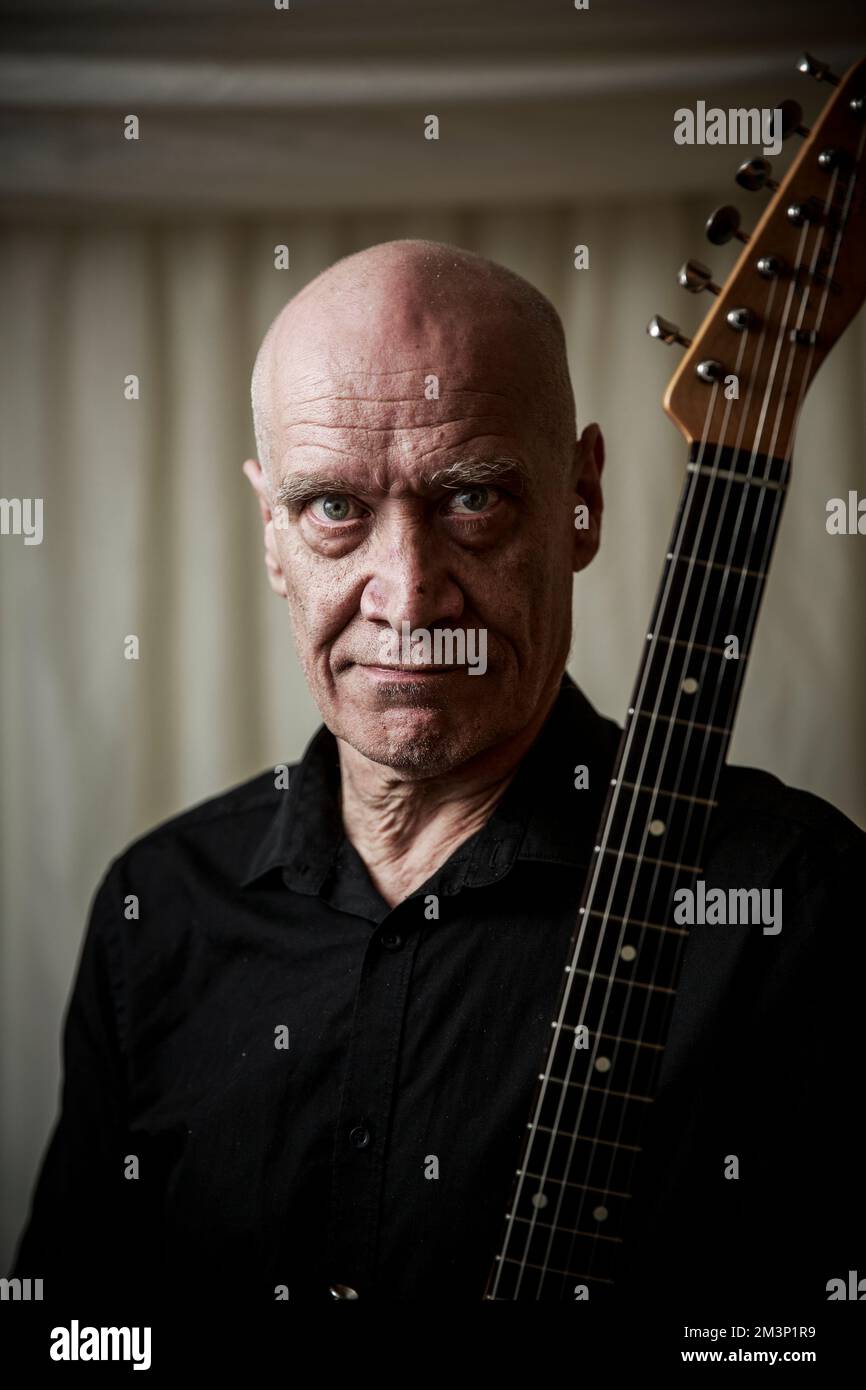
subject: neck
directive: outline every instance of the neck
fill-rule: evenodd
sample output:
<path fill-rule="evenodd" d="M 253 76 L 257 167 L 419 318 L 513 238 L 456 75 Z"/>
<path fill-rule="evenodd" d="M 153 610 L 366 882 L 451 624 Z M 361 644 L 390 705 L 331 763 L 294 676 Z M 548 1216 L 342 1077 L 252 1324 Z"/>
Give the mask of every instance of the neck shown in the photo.
<path fill-rule="evenodd" d="M 459 846 L 483 826 L 495 808 L 541 728 L 556 697 L 558 687 L 546 695 L 530 722 L 517 734 L 468 761 L 440 775 L 417 780 L 407 780 L 388 767 L 371 761 L 343 740 L 338 740 L 341 770 L 343 820 L 346 833 L 360 855 L 378 891 L 391 907 L 402 901 L 433 874 Z"/>

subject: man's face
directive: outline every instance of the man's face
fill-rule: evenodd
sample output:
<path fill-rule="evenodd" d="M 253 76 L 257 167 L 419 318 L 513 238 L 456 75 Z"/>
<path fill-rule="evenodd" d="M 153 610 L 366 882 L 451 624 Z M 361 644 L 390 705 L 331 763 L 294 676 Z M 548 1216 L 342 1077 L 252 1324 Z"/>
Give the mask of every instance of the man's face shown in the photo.
<path fill-rule="evenodd" d="M 305 347 L 279 357 L 274 383 L 276 444 L 270 480 L 277 542 L 300 660 L 323 719 L 333 733 L 370 759 L 410 777 L 442 774 L 525 728 L 565 665 L 571 631 L 571 576 L 581 544 L 574 527 L 575 488 L 572 458 L 553 457 L 534 416 L 532 367 L 508 338 L 508 325 L 487 321 L 482 335 L 473 312 L 427 316 L 398 307 L 349 321 L 342 305 L 338 323 L 322 312 L 291 335 Z M 460 645 L 430 651 L 405 640 L 410 632 L 444 630 L 467 634 L 469 663 L 455 664 Z M 498 461 L 494 480 L 482 465 Z"/>

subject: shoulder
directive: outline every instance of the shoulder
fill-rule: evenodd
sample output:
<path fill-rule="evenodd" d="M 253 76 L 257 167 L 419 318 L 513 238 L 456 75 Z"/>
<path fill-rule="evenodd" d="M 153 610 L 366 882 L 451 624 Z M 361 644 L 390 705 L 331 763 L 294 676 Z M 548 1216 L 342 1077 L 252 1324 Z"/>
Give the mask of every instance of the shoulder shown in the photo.
<path fill-rule="evenodd" d="M 811 844 L 824 853 L 841 854 L 853 849 L 866 850 L 866 834 L 852 820 L 826 800 L 810 792 L 786 784 L 773 774 L 750 767 L 730 765 L 723 768 L 717 792 L 718 805 L 710 822 L 710 838 L 716 842 L 730 836 L 756 836 L 767 850 L 788 851 L 797 846 Z"/>
<path fill-rule="evenodd" d="M 773 886 L 785 889 L 786 921 L 802 920 L 802 931 L 809 932 L 820 922 L 835 922 L 834 932 L 852 933 L 859 914 L 866 860 L 866 834 L 842 812 L 821 797 L 786 784 L 772 774 L 749 767 L 731 766 L 724 768 L 716 794 L 718 803 L 709 820 L 706 851 L 707 873 L 728 884 Z"/>
<path fill-rule="evenodd" d="M 146 880 L 157 888 L 161 874 L 176 878 L 179 869 L 238 880 L 243 876 L 257 848 L 268 831 L 286 793 L 284 789 L 297 764 L 275 765 L 198 803 L 157 824 L 127 844 L 110 862 L 104 880 L 120 886 L 125 882 Z"/>

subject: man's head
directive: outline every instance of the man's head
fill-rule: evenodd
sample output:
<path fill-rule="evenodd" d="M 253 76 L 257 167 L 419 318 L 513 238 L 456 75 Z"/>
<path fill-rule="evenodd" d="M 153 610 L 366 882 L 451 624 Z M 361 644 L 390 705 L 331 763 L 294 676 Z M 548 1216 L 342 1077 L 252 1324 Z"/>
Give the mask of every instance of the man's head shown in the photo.
<path fill-rule="evenodd" d="M 447 772 L 526 728 L 560 681 L 571 636 L 571 574 L 589 562 L 598 547 L 602 439 L 593 425 L 577 440 L 562 326 L 550 302 L 519 276 L 476 255 L 431 241 L 395 241 L 369 248 L 330 267 L 290 301 L 268 329 L 254 366 L 252 396 L 259 457 L 267 478 L 279 555 L 300 658 L 323 719 L 334 733 L 365 756 L 413 779 Z M 424 649 L 398 640 L 418 630 L 486 633 L 486 671 L 453 664 L 425 670 L 417 664 Z M 575 507 L 587 504 L 589 526 L 576 527 Z"/>

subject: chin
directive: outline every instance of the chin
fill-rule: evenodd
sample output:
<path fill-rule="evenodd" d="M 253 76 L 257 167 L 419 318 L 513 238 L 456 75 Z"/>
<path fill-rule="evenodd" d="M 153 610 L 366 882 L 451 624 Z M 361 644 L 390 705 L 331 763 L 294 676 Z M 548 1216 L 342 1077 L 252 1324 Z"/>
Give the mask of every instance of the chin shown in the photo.
<path fill-rule="evenodd" d="M 441 775 L 462 764 L 495 740 L 495 730 L 479 728 L 471 719 L 465 722 L 460 719 L 458 710 L 414 706 L 381 711 L 373 720 L 367 711 L 357 713 L 356 717 L 340 718 L 331 727 L 338 736 L 372 761 L 418 777 Z"/>

